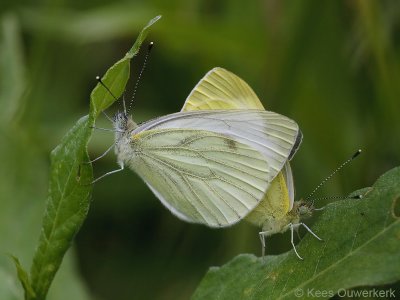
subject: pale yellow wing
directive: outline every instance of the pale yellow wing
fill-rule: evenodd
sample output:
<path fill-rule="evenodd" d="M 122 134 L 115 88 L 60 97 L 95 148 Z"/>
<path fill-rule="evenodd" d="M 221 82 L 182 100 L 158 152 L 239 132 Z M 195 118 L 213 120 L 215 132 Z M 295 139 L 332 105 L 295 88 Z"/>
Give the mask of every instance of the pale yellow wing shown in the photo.
<path fill-rule="evenodd" d="M 264 107 L 252 88 L 244 81 L 236 75 L 229 71 L 220 67 L 216 67 L 209 71 L 194 88 L 186 100 L 182 110 L 183 111 L 221 109 L 227 110 L 232 109 L 264 109 Z M 292 209 L 294 198 L 294 193 L 293 180 L 289 161 L 287 161 L 284 167 L 283 172 L 278 174 L 271 184 L 271 186 L 267 191 L 265 196 L 253 213 L 246 217 L 250 222 L 257 224 L 265 219 L 266 215 L 270 214 L 285 214 Z"/>
<path fill-rule="evenodd" d="M 263 197 L 266 190 L 270 183 L 271 173 L 274 173 L 264 155 L 252 147 L 229 137 L 211 131 L 180 128 L 164 129 L 146 130 L 133 136 L 131 145 L 135 153 L 128 162 L 129 166 L 142 178 L 159 199 L 174 215 L 188 222 L 200 223 L 213 227 L 222 227 L 229 226 L 239 221 L 253 209 Z"/>
<path fill-rule="evenodd" d="M 283 170 L 282 168 L 282 173 L 285 180 L 284 179 L 285 188 L 288 192 L 289 206 L 288 211 L 291 211 L 293 207 L 294 202 L 295 192 L 293 176 L 291 168 L 289 161 L 288 160 L 285 164 Z M 287 200 L 285 199 L 284 201 L 286 202 Z"/>
<path fill-rule="evenodd" d="M 264 108 L 257 96 L 250 86 L 244 81 L 233 73 L 222 68 L 216 67 L 208 72 L 193 89 L 187 98 L 181 111 L 204 110 L 209 110 L 220 109 L 224 110 L 229 109 L 264 109 Z"/>
<path fill-rule="evenodd" d="M 278 220 L 284 218 L 290 207 L 288 191 L 286 184 L 285 179 L 281 171 L 275 178 L 270 185 L 266 194 L 263 199 L 245 218 L 249 222 L 254 224 L 259 227 L 262 227 L 263 223 L 267 220 L 273 219 Z"/>
<path fill-rule="evenodd" d="M 271 183 L 283 167 L 297 139 L 299 132 L 298 125 L 292 120 L 284 116 L 263 110 L 208 110 L 181 112 L 161 117 L 142 124 L 132 132 L 129 144 L 122 148 L 119 158 L 132 168 L 148 185 L 166 207 L 177 216 L 186 221 L 205 224 L 211 227 L 222 227 L 231 225 L 239 221 L 255 208 L 263 198 Z"/>

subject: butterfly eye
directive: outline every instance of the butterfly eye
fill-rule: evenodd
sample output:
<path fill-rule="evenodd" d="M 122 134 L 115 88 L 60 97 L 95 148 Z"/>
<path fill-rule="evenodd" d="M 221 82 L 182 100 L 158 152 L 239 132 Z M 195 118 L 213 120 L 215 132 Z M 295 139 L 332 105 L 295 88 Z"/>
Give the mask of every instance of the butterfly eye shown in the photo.
<path fill-rule="evenodd" d="M 298 211 L 299 215 L 304 215 L 309 214 L 307 213 L 311 210 L 310 209 L 306 204 L 303 204 L 298 207 Z"/>

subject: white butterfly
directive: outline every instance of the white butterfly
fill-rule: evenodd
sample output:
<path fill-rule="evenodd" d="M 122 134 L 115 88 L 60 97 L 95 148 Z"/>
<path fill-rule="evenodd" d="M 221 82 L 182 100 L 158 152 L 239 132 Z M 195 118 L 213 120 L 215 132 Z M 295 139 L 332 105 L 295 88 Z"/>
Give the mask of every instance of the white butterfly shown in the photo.
<path fill-rule="evenodd" d="M 302 259 L 296 249 L 294 242 L 294 230 L 298 229 L 300 226 L 304 226 L 310 233 L 318 239 L 320 239 L 312 230 L 301 221 L 310 216 L 314 209 L 313 204 L 302 200 L 294 201 L 294 194 L 295 194 L 293 177 L 289 161 L 292 157 L 297 149 L 301 141 L 301 133 L 293 149 L 293 150 L 281 171 L 276 175 L 274 179 L 270 184 L 263 198 L 257 205 L 244 219 L 262 229 L 259 233 L 262 245 L 262 251 L 264 257 L 266 242 L 266 237 L 278 233 L 282 233 L 290 229 L 291 233 L 291 243 L 298 258 Z M 257 109 L 264 110 L 264 107 L 258 97 L 247 83 L 234 74 L 222 68 L 214 68 L 203 77 L 190 94 L 185 103 L 182 110 L 233 109 Z"/>
<path fill-rule="evenodd" d="M 181 112 L 165 116 L 137 125 L 126 112 L 117 113 L 113 121 L 116 133 L 115 151 L 120 168 L 102 176 L 95 181 L 105 176 L 122 170 L 127 166 L 137 173 L 166 207 L 175 215 L 185 221 L 204 224 L 211 227 L 224 227 L 232 225 L 244 218 L 248 221 L 261 227 L 260 236 L 264 251 L 266 236 L 291 229 L 293 249 L 300 259 L 293 241 L 293 230 L 302 225 L 319 239 L 301 220 L 311 214 L 313 208 L 303 201 L 294 201 L 294 191 L 293 178 L 289 162 L 301 143 L 302 135 L 297 124 L 292 120 L 277 113 L 266 111 L 252 89 L 242 80 L 231 72 L 221 68 L 214 68 L 199 82 L 187 98 Z"/>
<path fill-rule="evenodd" d="M 114 126 L 116 133 L 115 151 L 120 169 L 108 173 L 99 178 L 122 170 L 127 166 L 137 173 L 166 207 L 174 214 L 185 221 L 204 224 L 213 227 L 222 227 L 234 224 L 242 219 L 254 209 L 263 198 L 271 183 L 300 145 L 302 135 L 296 122 L 282 115 L 260 109 L 212 110 L 213 106 L 210 110 L 184 111 L 164 116 L 138 125 L 124 112 L 117 113 L 114 118 Z M 229 92 L 243 93 L 244 107 L 250 91 L 254 94 L 251 89 L 236 81 L 234 91 L 222 82 L 220 86 L 210 85 L 209 90 L 204 91 L 205 84 L 196 86 L 185 103 L 184 108 L 196 102 L 195 98 L 199 93 L 215 95 L 223 102 L 232 101 Z"/>
<path fill-rule="evenodd" d="M 231 225 L 242 219 L 260 202 L 275 176 L 279 173 L 301 137 L 298 125 L 292 120 L 276 113 L 260 110 L 205 110 L 199 111 L 180 112 L 155 119 L 138 126 L 124 113 L 117 114 L 115 119 L 116 139 L 116 153 L 121 170 L 127 165 L 141 177 L 160 200 L 172 213 L 185 221 L 204 224 L 213 227 L 222 227 Z"/>

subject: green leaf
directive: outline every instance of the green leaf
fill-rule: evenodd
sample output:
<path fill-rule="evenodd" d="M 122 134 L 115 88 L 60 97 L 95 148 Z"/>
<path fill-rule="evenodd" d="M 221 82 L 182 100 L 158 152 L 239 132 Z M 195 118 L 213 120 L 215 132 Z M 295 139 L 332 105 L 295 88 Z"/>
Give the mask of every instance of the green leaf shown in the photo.
<path fill-rule="evenodd" d="M 91 93 L 91 114 L 96 118 L 100 112 L 106 109 L 110 106 L 121 96 L 125 89 L 130 73 L 130 61 L 139 51 L 141 45 L 146 37 L 151 26 L 161 18 L 161 15 L 154 18 L 143 28 L 131 49 L 126 53 L 125 57 L 120 60 L 109 69 L 101 79 L 107 88 L 111 91 L 112 96 L 99 82 Z"/>
<path fill-rule="evenodd" d="M 130 49 L 126 55 L 126 58 L 131 59 L 137 54 L 141 45 L 145 39 L 148 33 L 149 28 L 156 22 L 161 18 L 160 14 L 159 16 L 157 16 L 151 20 L 149 22 L 142 30 L 139 35 L 131 49 Z"/>
<path fill-rule="evenodd" d="M 298 252 L 305 257 L 304 261 L 299 260 L 292 251 L 280 255 L 261 258 L 248 254 L 239 255 L 230 262 L 220 268 L 211 268 L 206 275 L 195 292 L 193 299 L 305 299 L 313 295 L 314 291 L 327 291 L 325 295 L 320 294 L 319 298 L 329 298 L 336 294 L 340 289 L 347 289 L 360 286 L 379 285 L 395 282 L 400 279 L 400 216 L 399 212 L 400 198 L 400 166 L 381 176 L 362 200 L 355 200 L 351 199 L 328 204 L 311 230 L 323 238 L 323 243 L 308 234 L 302 239 L 298 246 Z"/>
<path fill-rule="evenodd" d="M 15 266 L 17 270 L 18 279 L 19 279 L 23 287 L 26 292 L 25 297 L 27 299 L 33 299 L 37 296 L 36 295 L 31 285 L 30 281 L 29 276 L 25 270 L 22 267 L 18 258 L 12 255 L 11 256 L 12 260 L 13 259 Z"/>
<path fill-rule="evenodd" d="M 79 120 L 75 126 L 69 131 L 60 144 L 52 151 L 51 158 L 51 168 L 49 194 L 44 215 L 41 234 L 31 269 L 31 279 L 32 285 L 37 297 L 32 299 L 45 299 L 47 293 L 49 288 L 66 252 L 70 246 L 73 238 L 80 228 L 87 215 L 90 203 L 90 197 L 92 188 L 90 183 L 93 179 L 92 169 L 90 164 L 85 164 L 89 159 L 86 149 L 87 144 L 91 131 L 87 115 Z"/>
<path fill-rule="evenodd" d="M 49 192 L 38 245 L 33 260 L 30 272 L 30 280 L 18 263 L 18 270 L 22 284 L 25 289 L 25 298 L 30 299 L 45 299 L 51 284 L 74 237 L 82 225 L 88 213 L 92 188 L 93 174 L 91 164 L 85 163 L 90 160 L 87 151 L 87 147 L 92 131 L 92 127 L 98 114 L 112 104 L 114 99 L 104 88 L 98 84 L 91 94 L 91 106 L 89 115 L 81 118 L 71 130 L 65 136 L 60 144 L 51 153 L 51 168 Z M 134 45 L 125 57 L 112 66 L 103 77 L 103 81 L 116 97 L 121 96 L 129 77 L 129 65 L 132 58 L 137 52 L 147 33 L 150 26 L 160 18 L 158 17 L 149 22 L 147 26 L 143 29 Z"/>

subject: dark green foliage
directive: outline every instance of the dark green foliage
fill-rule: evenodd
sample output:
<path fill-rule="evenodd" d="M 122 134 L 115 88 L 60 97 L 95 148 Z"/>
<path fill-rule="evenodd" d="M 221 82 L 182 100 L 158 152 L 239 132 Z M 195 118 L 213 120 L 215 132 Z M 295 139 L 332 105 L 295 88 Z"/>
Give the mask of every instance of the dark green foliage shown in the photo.
<path fill-rule="evenodd" d="M 327 205 L 311 229 L 325 240 L 320 242 L 308 234 L 301 241 L 297 249 L 305 257 L 304 261 L 299 260 L 292 250 L 280 255 L 259 258 L 248 254 L 239 255 L 230 262 L 220 268 L 211 268 L 194 294 L 193 299 L 296 299 L 306 299 L 311 297 L 315 291 L 326 291 L 326 295 L 318 297 L 324 299 L 332 297 L 341 289 L 347 289 L 360 286 L 370 286 L 387 284 L 400 280 L 400 218 L 394 214 L 394 204 L 400 194 L 400 166 L 388 172 L 378 179 L 372 188 L 363 190 L 364 198 L 357 200 L 352 199 L 340 201 Z"/>
<path fill-rule="evenodd" d="M 40 231 L 48 187 L 50 165 L 49 154 L 75 122 L 88 111 L 88 97 L 93 89 L 96 75 L 101 75 L 129 49 L 143 26 L 155 15 L 163 14 L 163 22 L 151 27 L 151 39 L 155 45 L 137 91 L 132 111 L 134 120 L 140 122 L 180 110 L 185 99 L 198 81 L 207 71 L 216 66 L 227 68 L 243 78 L 254 89 L 266 108 L 296 120 L 304 135 L 303 143 L 292 161 L 297 199 L 306 196 L 327 175 L 356 149 L 363 149 L 363 155 L 321 189 L 319 196 L 343 195 L 359 187 L 371 185 L 379 175 L 400 164 L 399 148 L 400 124 L 399 86 L 400 54 L 400 1 L 280 1 L 276 0 L 256 1 L 222 0 L 189 1 L 171 0 L 128 1 L 122 0 L 52 1 L 4 0 L 0 16 L 0 252 L 14 254 L 25 268 L 31 264 Z M 48 300 L 126 299 L 189 299 L 210 266 L 221 266 L 243 252 L 260 256 L 259 229 L 244 223 L 220 230 L 184 223 L 169 213 L 152 194 L 144 183 L 131 171 L 127 170 L 98 182 L 94 187 L 90 211 L 54 279 L 48 295 Z M 23 299 L 23 291 L 14 265 L 7 255 L 0 256 L 0 300 Z M 113 143 L 113 134 L 99 131 L 93 134 L 89 147 L 90 158 L 96 158 Z M 267 254 L 279 254 L 291 250 L 290 236 L 286 233 L 269 238 Z M 116 168 L 115 156 L 111 153 L 94 164 L 95 178 Z M 135 57 L 126 95 L 129 100 L 143 61 L 143 51 Z M 109 122 L 101 115 L 96 121 L 97 127 L 110 127 Z M 110 105 L 113 100 L 104 89 L 98 88 L 106 99 L 102 108 Z M 307 223 L 314 229 L 313 222 L 320 219 L 322 211 Z M 109 115 L 121 107 L 118 103 L 107 110 Z M 394 208 L 400 216 L 400 203 Z M 317 206 L 324 206 L 329 201 L 321 201 Z"/>

